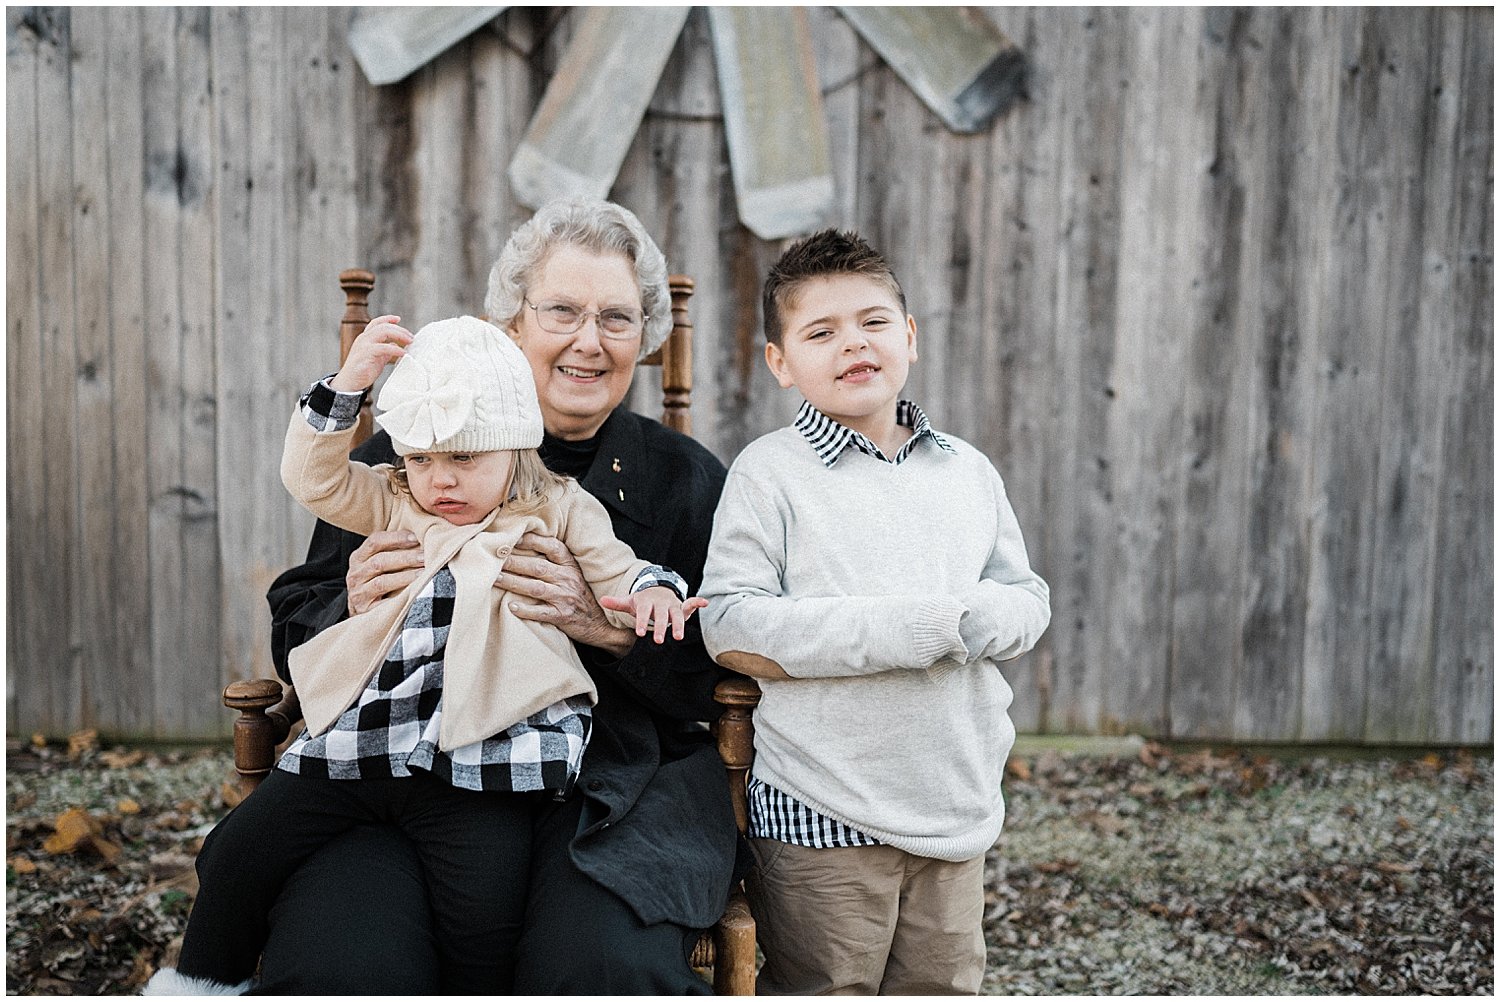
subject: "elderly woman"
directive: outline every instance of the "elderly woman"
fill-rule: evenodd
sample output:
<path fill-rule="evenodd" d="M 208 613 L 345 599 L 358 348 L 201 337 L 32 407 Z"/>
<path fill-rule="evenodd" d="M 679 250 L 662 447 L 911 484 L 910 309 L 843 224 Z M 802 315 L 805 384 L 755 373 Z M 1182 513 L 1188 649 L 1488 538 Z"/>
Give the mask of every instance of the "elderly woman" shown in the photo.
<path fill-rule="evenodd" d="M 521 932 L 514 968 L 501 961 L 492 991 L 543 994 L 694 994 L 708 990 L 686 963 L 695 935 L 722 913 L 735 867 L 737 840 L 724 772 L 702 723 L 717 714 L 711 691 L 723 674 L 706 655 L 695 619 L 683 640 L 658 644 L 608 623 L 566 548 L 558 540 L 527 535 L 495 584 L 514 595 L 517 615 L 556 625 L 573 640 L 600 693 L 578 786 L 565 801 L 536 801 L 530 839 L 494 865 L 524 868 Z M 674 568 L 697 590 L 725 467 L 697 442 L 620 407 L 639 361 L 661 344 L 672 326 L 664 257 L 633 214 L 611 202 L 574 200 L 549 203 L 514 233 L 491 272 L 486 311 L 521 346 L 535 377 L 546 432 L 540 455 L 550 469 L 574 477 L 609 510 L 615 534 L 644 559 Z M 259 990 L 266 993 L 431 993 L 474 982 L 474 973 L 446 971 L 429 917 L 426 885 L 414 850 L 394 828 L 368 826 L 343 837 L 302 866 L 274 908 Z M 282 575 L 270 589 L 275 663 L 285 678 L 287 652 L 325 628 L 406 587 L 423 562 L 414 538 L 384 532 L 362 539 L 319 522 L 305 564 Z M 383 431 L 353 453 L 367 463 L 390 462 L 393 448 Z M 388 732 L 375 729 L 360 752 L 380 758 Z"/>

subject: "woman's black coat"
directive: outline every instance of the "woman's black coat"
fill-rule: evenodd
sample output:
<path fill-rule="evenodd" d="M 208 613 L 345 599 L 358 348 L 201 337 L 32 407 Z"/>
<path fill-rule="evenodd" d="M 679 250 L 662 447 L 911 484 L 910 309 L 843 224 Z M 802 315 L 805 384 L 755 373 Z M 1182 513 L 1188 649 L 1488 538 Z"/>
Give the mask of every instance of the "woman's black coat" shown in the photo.
<path fill-rule="evenodd" d="M 737 839 L 725 772 L 702 721 L 714 719 L 721 708 L 712 700 L 713 687 L 726 673 L 707 656 L 696 617 L 689 622 L 685 639 L 657 646 L 648 636 L 618 661 L 601 650 L 580 647 L 580 653 L 600 692 L 579 784 L 587 800 L 570 855 L 580 869 L 626 901 L 645 924 L 667 921 L 691 928 L 706 928 L 721 916 L 735 870 Z M 696 441 L 621 407 L 609 416 L 599 432 L 599 452 L 580 484 L 609 510 L 615 534 L 642 558 L 674 569 L 698 591 L 715 510 L 727 472 L 721 462 Z M 267 593 L 273 617 L 273 656 L 278 673 L 288 679 L 287 652 L 343 618 L 347 610 L 345 579 L 350 556 L 363 538 L 319 521 L 304 564 L 281 575 Z M 388 436 L 380 431 L 351 455 L 371 465 L 394 460 Z"/>

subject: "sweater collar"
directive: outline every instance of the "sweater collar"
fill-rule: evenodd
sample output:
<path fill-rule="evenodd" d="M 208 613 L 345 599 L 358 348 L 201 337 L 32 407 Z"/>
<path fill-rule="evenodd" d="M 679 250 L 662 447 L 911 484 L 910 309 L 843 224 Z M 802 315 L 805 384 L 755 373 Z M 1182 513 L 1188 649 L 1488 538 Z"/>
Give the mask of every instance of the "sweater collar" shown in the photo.
<path fill-rule="evenodd" d="M 955 455 L 955 450 L 943 436 L 933 430 L 924 412 L 914 402 L 902 399 L 897 402 L 897 424 L 912 429 L 914 433 L 892 458 L 888 458 L 868 437 L 834 420 L 808 401 L 803 402 L 792 424 L 799 431 L 818 455 L 825 467 L 832 468 L 848 446 L 852 446 L 869 455 L 892 464 L 900 464 L 922 439 L 930 439 L 939 449 Z"/>

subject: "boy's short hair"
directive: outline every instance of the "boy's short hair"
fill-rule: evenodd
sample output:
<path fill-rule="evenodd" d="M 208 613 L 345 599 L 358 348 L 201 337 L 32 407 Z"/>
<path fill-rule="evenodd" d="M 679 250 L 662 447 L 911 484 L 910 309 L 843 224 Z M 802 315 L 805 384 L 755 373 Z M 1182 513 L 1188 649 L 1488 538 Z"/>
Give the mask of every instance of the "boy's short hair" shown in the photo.
<path fill-rule="evenodd" d="M 813 279 L 836 275 L 857 275 L 870 278 L 886 286 L 899 301 L 903 315 L 907 312 L 904 292 L 885 258 L 855 232 L 829 228 L 810 235 L 787 248 L 770 269 L 763 287 L 763 312 L 765 333 L 769 343 L 780 345 L 782 338 L 782 313 L 800 286 Z"/>

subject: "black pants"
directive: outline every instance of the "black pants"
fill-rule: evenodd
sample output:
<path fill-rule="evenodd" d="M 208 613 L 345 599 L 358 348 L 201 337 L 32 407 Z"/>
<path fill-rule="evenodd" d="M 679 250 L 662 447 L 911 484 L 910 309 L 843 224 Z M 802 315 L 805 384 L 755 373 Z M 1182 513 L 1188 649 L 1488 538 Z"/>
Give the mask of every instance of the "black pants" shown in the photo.
<path fill-rule="evenodd" d="M 186 931 L 178 969 L 184 974 L 229 983 L 241 982 L 252 976 L 267 940 L 269 915 L 286 881 L 315 853 L 361 823 L 388 823 L 406 834 L 428 892 L 432 929 L 428 940 L 442 968 L 446 991 L 488 994 L 503 990 L 513 979 L 530 872 L 532 827 L 539 798 L 529 794 L 485 793 L 457 789 L 424 773 L 405 778 L 342 781 L 312 778 L 275 771 L 210 834 L 196 862 L 201 886 Z M 330 897 L 320 901 L 320 925 L 337 924 L 351 907 L 351 898 Z M 360 879 L 366 894 L 379 891 L 388 875 L 380 865 L 362 860 Z M 317 928 L 309 930 L 308 948 L 325 949 Z"/>
<path fill-rule="evenodd" d="M 436 934 L 416 845 L 390 825 L 373 825 L 349 831 L 315 854 L 288 882 L 274 908 L 257 994 L 426 994 L 458 992 L 436 948 Z M 643 925 L 626 903 L 576 869 L 567 850 L 578 828 L 582 797 L 577 795 L 561 805 L 543 801 L 535 806 L 531 873 L 514 977 L 499 993 L 530 994 L 711 994 L 708 986 L 691 969 L 687 960 L 697 931 L 666 923 Z M 371 886 L 370 872 L 383 875 L 378 890 Z M 351 908 L 330 909 L 329 902 L 352 902 Z"/>

